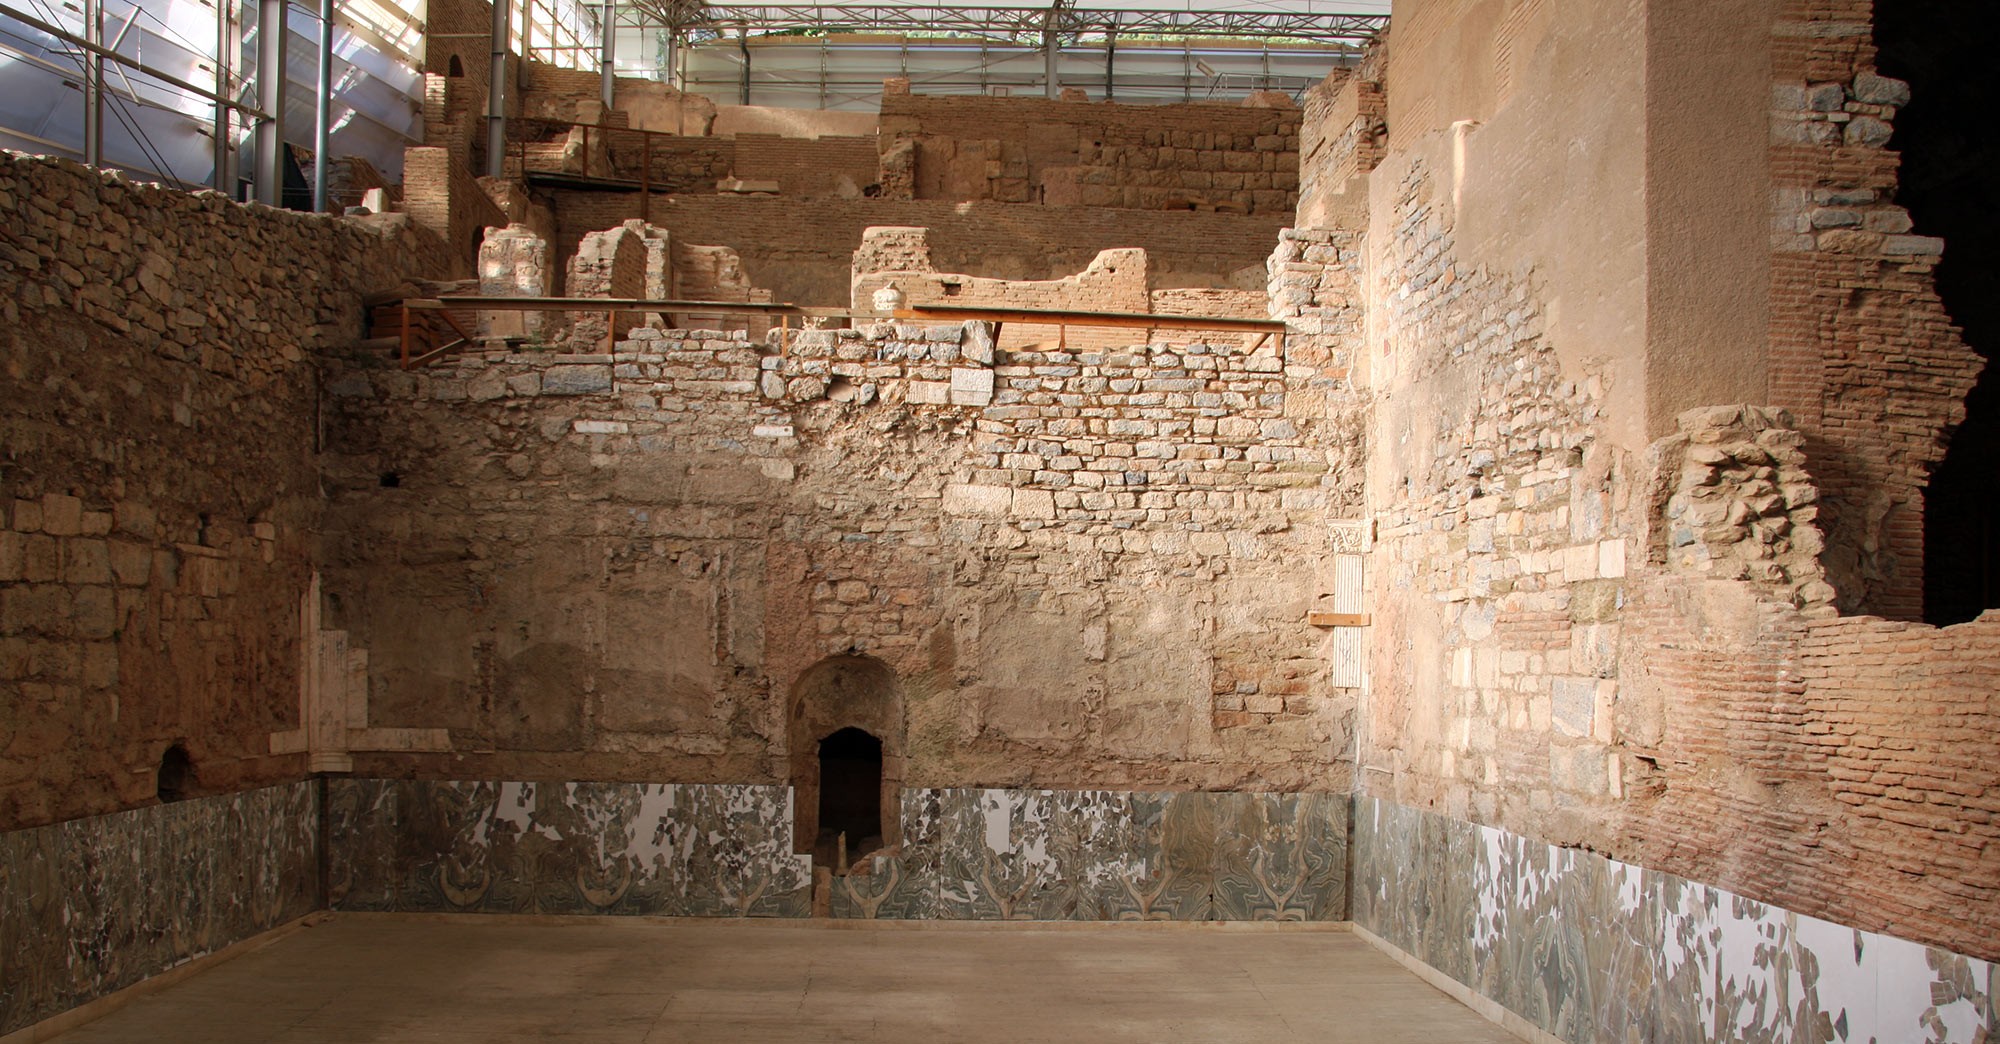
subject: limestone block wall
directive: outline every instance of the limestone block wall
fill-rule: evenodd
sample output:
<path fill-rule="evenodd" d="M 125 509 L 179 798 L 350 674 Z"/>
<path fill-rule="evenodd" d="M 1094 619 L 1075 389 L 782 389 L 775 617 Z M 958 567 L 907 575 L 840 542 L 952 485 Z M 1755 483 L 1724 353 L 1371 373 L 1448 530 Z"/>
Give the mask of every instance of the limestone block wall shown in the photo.
<path fill-rule="evenodd" d="M 299 599 L 308 582 L 320 504 L 313 452 L 319 380 L 311 358 L 330 344 L 350 344 L 362 335 L 361 296 L 440 267 L 443 249 L 397 216 L 353 219 L 311 217 L 130 183 L 68 162 L 0 154 L 0 207 L 11 217 L 0 233 L 0 353 L 0 436 L 9 457 L 0 481 L 0 763 L 0 828 L 17 828 L 154 803 L 161 754 L 177 742 L 193 757 L 195 793 L 227 792 L 300 777 L 304 758 L 271 756 L 268 735 L 297 726 Z"/>
<path fill-rule="evenodd" d="M 451 754 L 357 754 L 360 773 L 780 784 L 790 776 L 785 703 L 797 680 L 826 656 L 872 656 L 893 672 L 905 708 L 906 785 L 1296 790 L 1345 779 L 1355 692 L 1328 684 L 1321 633 L 1304 616 L 1333 579 L 1317 566 L 1331 520 L 1357 512 L 1356 431 L 1334 418 L 1289 416 L 1284 359 L 1227 345 L 1159 344 L 1110 351 L 987 353 L 964 328 L 885 324 L 872 330 L 794 332 L 782 346 L 642 329 L 610 356 L 468 355 L 445 367 L 407 373 L 354 368 L 338 380 L 329 425 L 331 510 L 323 546 L 331 617 L 370 658 L 370 724 L 451 729 Z"/>
<path fill-rule="evenodd" d="M 1298 110 L 1200 104 L 1153 106 L 971 95 L 943 96 L 884 92 L 879 133 L 884 154 L 910 143 L 914 149 L 914 198 L 1171 210 L 1222 209 L 1237 213 L 1289 214 L 1296 204 L 1299 180 Z"/>

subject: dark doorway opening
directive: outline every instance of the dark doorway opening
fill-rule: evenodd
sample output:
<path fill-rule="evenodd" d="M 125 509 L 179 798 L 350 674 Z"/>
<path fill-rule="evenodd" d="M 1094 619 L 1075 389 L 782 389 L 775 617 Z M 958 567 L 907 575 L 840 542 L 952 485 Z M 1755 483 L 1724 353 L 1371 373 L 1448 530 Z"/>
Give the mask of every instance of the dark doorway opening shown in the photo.
<path fill-rule="evenodd" d="M 1938 625 L 1967 621 L 2000 604 L 2000 376 L 1992 362 L 2000 340 L 2000 211 L 1991 205 L 1991 173 L 2000 162 L 2000 138 L 1986 131 L 1994 105 L 2000 105 L 2000 78 L 1991 74 L 1990 0 L 1927 0 L 1921 3 L 1882 3 L 1875 6 L 1875 36 L 1881 73 L 1911 83 L 1911 100 L 1896 116 L 1891 147 L 1902 153 L 1897 202 L 1908 209 L 1918 234 L 1944 236 L 1947 247 L 1936 276 L 1938 294 L 1969 345 L 1989 362 L 1966 401 L 1966 420 L 1951 435 L 1946 457 L 1930 474 L 1924 500 L 1924 620 Z"/>
<path fill-rule="evenodd" d="M 819 793 L 818 814 L 819 834 L 815 846 L 815 861 L 831 866 L 837 858 L 843 833 L 848 861 L 882 846 L 881 798 L 882 786 L 882 743 L 878 738 L 858 728 L 848 727 L 835 732 L 819 741 Z"/>
<path fill-rule="evenodd" d="M 194 772 L 191 758 L 184 746 L 176 742 L 163 752 L 157 774 L 157 797 L 163 803 L 175 802 L 190 796 L 194 780 Z"/>

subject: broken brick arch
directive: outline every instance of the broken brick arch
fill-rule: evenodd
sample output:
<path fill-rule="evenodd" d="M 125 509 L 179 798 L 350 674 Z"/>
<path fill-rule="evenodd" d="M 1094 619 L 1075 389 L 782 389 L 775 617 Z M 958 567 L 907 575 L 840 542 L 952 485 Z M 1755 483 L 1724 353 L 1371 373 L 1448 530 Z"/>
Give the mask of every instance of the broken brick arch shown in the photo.
<path fill-rule="evenodd" d="M 904 722 L 901 688 L 895 672 L 879 659 L 858 653 L 828 656 L 805 670 L 793 684 L 788 703 L 788 746 L 791 783 L 794 789 L 795 849 L 813 852 L 820 863 L 831 864 L 836 849 L 836 835 L 846 832 L 849 860 L 876 848 L 900 844 L 899 802 L 905 771 Z"/>

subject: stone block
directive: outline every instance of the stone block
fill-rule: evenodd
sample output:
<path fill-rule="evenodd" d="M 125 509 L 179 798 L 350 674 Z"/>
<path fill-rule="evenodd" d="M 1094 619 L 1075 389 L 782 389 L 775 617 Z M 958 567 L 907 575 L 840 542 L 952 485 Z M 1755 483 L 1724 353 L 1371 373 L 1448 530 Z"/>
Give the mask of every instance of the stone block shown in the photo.
<path fill-rule="evenodd" d="M 1032 518 L 1055 518 L 1056 510 L 1053 494 L 1048 490 L 1025 489 L 1014 489 L 1011 493 L 1011 514 L 1017 517 Z"/>
<path fill-rule="evenodd" d="M 906 401 L 913 404 L 945 404 L 951 401 L 951 385 L 945 382 L 911 380 L 906 395 Z"/>
<path fill-rule="evenodd" d="M 1003 517 L 1009 513 L 1013 500 L 1013 490 L 1004 486 L 969 484 L 955 484 L 944 487 L 943 508 L 947 514 L 976 515 L 991 517 Z"/>
<path fill-rule="evenodd" d="M 1593 678 L 1559 677 L 1551 680 L 1551 723 L 1561 734 L 1579 738 L 1591 736 L 1594 730 L 1599 680 Z"/>
<path fill-rule="evenodd" d="M 609 393 L 612 388 L 612 373 L 610 365 L 557 365 L 549 368 L 542 376 L 540 393 L 544 395 L 588 395 Z"/>
<path fill-rule="evenodd" d="M 983 406 L 988 404 L 993 397 L 995 377 L 990 369 L 956 368 L 951 371 L 949 398 L 952 405 Z"/>
<path fill-rule="evenodd" d="M 76 497 L 51 493 L 42 498 L 42 530 L 54 536 L 75 536 L 82 531 L 82 502 Z"/>

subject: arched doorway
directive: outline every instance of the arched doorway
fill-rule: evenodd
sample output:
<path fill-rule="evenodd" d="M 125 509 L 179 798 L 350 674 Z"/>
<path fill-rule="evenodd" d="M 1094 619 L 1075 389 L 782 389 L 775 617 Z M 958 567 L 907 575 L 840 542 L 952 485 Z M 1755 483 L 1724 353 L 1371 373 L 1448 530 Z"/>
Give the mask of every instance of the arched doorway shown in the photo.
<path fill-rule="evenodd" d="M 883 827 L 882 806 L 882 743 L 878 738 L 859 728 L 845 727 L 822 739 L 818 745 L 819 780 L 818 833 L 814 849 L 830 848 L 837 853 L 843 848 L 852 857 L 881 847 Z"/>
<path fill-rule="evenodd" d="M 812 852 L 818 865 L 832 867 L 844 832 L 849 863 L 877 848 L 900 844 L 899 804 L 904 773 L 904 723 L 900 687 L 894 672 L 880 660 L 864 655 L 850 654 L 827 657 L 801 673 L 791 690 L 787 733 L 791 780 L 794 790 L 794 848 L 800 852 Z"/>

